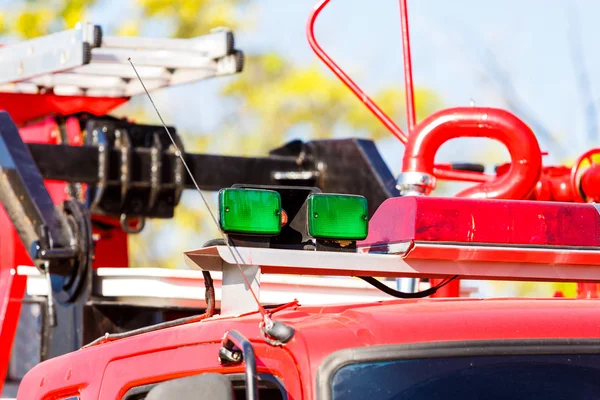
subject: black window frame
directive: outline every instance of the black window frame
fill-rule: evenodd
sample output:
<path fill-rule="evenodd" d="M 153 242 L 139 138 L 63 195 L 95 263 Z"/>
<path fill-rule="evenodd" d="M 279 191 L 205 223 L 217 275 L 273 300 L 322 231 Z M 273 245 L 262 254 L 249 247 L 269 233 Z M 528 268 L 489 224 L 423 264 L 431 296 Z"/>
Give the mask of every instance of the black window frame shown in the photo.
<path fill-rule="evenodd" d="M 261 389 L 267 389 L 275 387 L 279 389 L 283 400 L 288 400 L 288 394 L 283 383 L 279 377 L 272 374 L 264 373 L 259 373 L 257 377 L 259 394 Z M 137 400 L 148 394 L 151 389 L 157 385 L 168 380 L 162 380 L 164 381 L 159 381 L 149 384 L 133 387 L 128 390 L 122 398 L 121 400 Z M 232 374 L 221 374 L 230 380 L 234 388 L 238 387 L 246 383 L 246 374 L 234 373 Z M 188 376 L 192 376 L 200 375 L 198 374 L 185 375 Z"/>
<path fill-rule="evenodd" d="M 448 341 L 387 345 L 342 349 L 331 354 L 320 364 L 316 377 L 316 400 L 333 400 L 332 381 L 337 371 L 348 365 L 372 362 L 430 358 L 453 357 L 489 356 L 536 355 L 585 354 L 600 354 L 600 339 L 531 339 Z"/>

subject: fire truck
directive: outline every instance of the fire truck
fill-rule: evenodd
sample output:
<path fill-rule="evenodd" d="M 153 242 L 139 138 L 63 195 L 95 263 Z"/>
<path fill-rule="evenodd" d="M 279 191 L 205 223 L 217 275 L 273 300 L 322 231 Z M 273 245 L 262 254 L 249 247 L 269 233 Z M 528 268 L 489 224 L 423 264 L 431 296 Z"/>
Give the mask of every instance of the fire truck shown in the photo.
<path fill-rule="evenodd" d="M 0 48 L 0 269 L 0 382 L 18 391 L 17 399 L 119 399 L 123 400 L 188 399 L 530 399 L 597 398 L 600 391 L 600 321 L 597 285 L 600 280 L 600 167 L 593 162 L 600 148 L 587 151 L 571 166 L 544 166 L 536 135 L 521 119 L 506 110 L 484 107 L 458 107 L 439 111 L 417 123 L 414 106 L 407 4 L 400 0 L 407 107 L 407 133 L 388 117 L 319 45 L 312 30 L 317 17 L 330 0 L 321 0 L 309 14 L 307 37 L 314 52 L 405 146 L 401 175 L 395 178 L 371 141 L 360 139 L 294 141 L 257 158 L 187 153 L 174 127 L 143 124 L 109 115 L 114 109 L 139 94 L 152 103 L 151 90 L 242 72 L 244 59 L 231 31 L 224 28 L 190 40 L 106 36 L 99 25 L 84 22 L 70 30 Z M 171 219 L 185 189 L 197 190 L 208 207 L 203 191 L 218 192 L 217 210 L 208 209 L 221 235 L 182 254 L 187 270 L 129 268 L 127 237 L 143 230 L 147 219 Z M 578 298 L 551 297 L 542 299 L 470 297 L 463 280 L 578 282 Z M 488 175 L 480 165 L 434 163 L 441 144 L 458 137 L 484 137 L 502 142 L 512 159 Z M 474 183 L 454 197 L 431 196 L 439 179 Z"/>

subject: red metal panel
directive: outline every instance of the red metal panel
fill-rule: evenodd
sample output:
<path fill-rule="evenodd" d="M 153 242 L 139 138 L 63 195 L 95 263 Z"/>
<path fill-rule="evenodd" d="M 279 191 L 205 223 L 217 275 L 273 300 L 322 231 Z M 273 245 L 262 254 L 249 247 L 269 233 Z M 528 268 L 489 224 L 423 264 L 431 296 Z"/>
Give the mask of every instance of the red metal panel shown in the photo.
<path fill-rule="evenodd" d="M 52 94 L 32 94 L 10 93 L 0 93 L 0 110 L 8 111 L 17 125 L 50 115 L 65 115 L 74 114 L 80 112 L 88 112 L 95 115 L 104 115 L 120 105 L 124 104 L 129 98 L 102 98 L 79 96 L 59 96 Z"/>
<path fill-rule="evenodd" d="M 441 298 L 460 297 L 460 280 L 455 279 L 437 290 L 434 294 L 429 297 L 436 298 Z M 442 283 L 445 279 L 431 279 L 431 286 L 436 286 Z"/>
<path fill-rule="evenodd" d="M 293 351 L 267 345 L 260 336 L 258 326 L 259 316 L 253 315 L 234 320 L 230 319 L 212 320 L 207 323 L 190 324 L 155 332 L 96 346 L 49 360 L 33 368 L 22 381 L 18 398 L 27 400 L 55 398 L 78 394 L 82 400 L 111 399 L 121 398 L 123 393 L 131 387 L 197 373 L 215 371 L 226 373 L 243 373 L 243 366 L 221 367 L 218 362 L 218 351 L 223 334 L 233 326 L 253 343 L 257 359 L 257 368 L 259 372 L 267 372 L 281 377 L 291 399 L 302 399 L 304 390 L 298 377 L 299 372 Z"/>
<path fill-rule="evenodd" d="M 19 319 L 21 307 L 21 300 L 24 295 L 27 278 L 15 275 L 16 266 L 22 263 L 31 263 L 3 207 L 0 205 L 0 320 L 0 393 L 1 393 L 6 375 L 11 354 L 11 350 Z"/>
<path fill-rule="evenodd" d="M 598 300 L 551 299 L 532 301 L 503 299 L 496 300 L 463 299 L 447 300 L 396 300 L 366 304 L 322 307 L 301 307 L 276 313 L 275 318 L 293 327 L 296 333 L 293 340 L 281 348 L 264 345 L 258 331 L 260 315 L 256 314 L 234 318 L 215 318 L 111 342 L 52 359 L 33 368 L 23 380 L 18 398 L 30 400 L 48 398 L 49 393 L 69 395 L 81 389 L 82 399 L 97 399 L 101 391 L 103 398 L 115 399 L 125 386 L 147 382 L 158 375 L 168 378 L 212 367 L 217 367 L 217 345 L 227 330 L 234 328 L 250 339 L 257 348 L 257 366 L 281 376 L 293 399 L 312 398 L 316 371 L 325 357 L 338 349 L 377 345 L 459 340 L 484 340 L 554 338 L 597 338 L 600 334 L 600 315 L 597 311 L 600 304 Z M 301 376 L 302 386 L 295 379 Z"/>
<path fill-rule="evenodd" d="M 585 246 L 583 247 L 600 246 L 600 215 L 592 204 L 470 199 L 454 198 L 412 197 L 387 199 L 375 213 L 369 224 L 369 236 L 358 246 L 369 246 L 410 241 L 470 243 L 479 243 L 501 245 Z"/>

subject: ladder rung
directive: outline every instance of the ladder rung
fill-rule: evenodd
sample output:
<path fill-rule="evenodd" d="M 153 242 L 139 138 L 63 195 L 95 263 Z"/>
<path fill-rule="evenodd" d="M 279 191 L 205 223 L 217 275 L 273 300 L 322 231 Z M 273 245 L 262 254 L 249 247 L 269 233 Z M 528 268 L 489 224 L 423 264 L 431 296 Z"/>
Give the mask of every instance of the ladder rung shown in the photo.
<path fill-rule="evenodd" d="M 101 48 L 97 48 L 92 50 L 92 64 L 111 63 L 117 63 L 129 65 L 128 60 L 130 57 L 136 66 L 156 66 L 166 68 L 204 68 L 215 60 L 197 53 L 166 50 L 139 50 L 108 48 L 110 49 Z"/>
<path fill-rule="evenodd" d="M 102 43 L 101 47 L 106 49 L 111 48 L 147 50 L 177 50 L 198 53 L 204 57 L 213 59 L 225 56 L 233 53 L 234 49 L 234 40 L 232 31 L 224 30 L 206 35 L 190 39 L 137 37 L 124 37 L 106 36 L 102 38 Z"/>
<path fill-rule="evenodd" d="M 136 74 L 129 64 L 122 64 L 104 63 L 102 64 L 87 64 L 73 70 L 74 74 L 89 75 L 104 75 L 130 79 L 136 78 Z M 167 79 L 170 74 L 167 69 L 161 67 L 141 66 L 136 65 L 136 68 L 142 79 Z"/>

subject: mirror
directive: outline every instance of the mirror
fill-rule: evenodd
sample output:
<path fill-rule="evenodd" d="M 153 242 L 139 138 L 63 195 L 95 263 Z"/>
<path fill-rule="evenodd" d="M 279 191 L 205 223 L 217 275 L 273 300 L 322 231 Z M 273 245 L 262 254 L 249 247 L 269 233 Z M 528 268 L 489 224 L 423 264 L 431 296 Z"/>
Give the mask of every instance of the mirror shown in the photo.
<path fill-rule="evenodd" d="M 198 375 L 166 381 L 159 384 L 152 388 L 146 397 L 146 400 L 165 400 L 169 399 L 188 400 L 200 400 L 204 399 L 219 400 L 234 400 L 234 393 L 232 385 L 229 379 L 220 374 L 207 373 L 207 374 Z"/>

